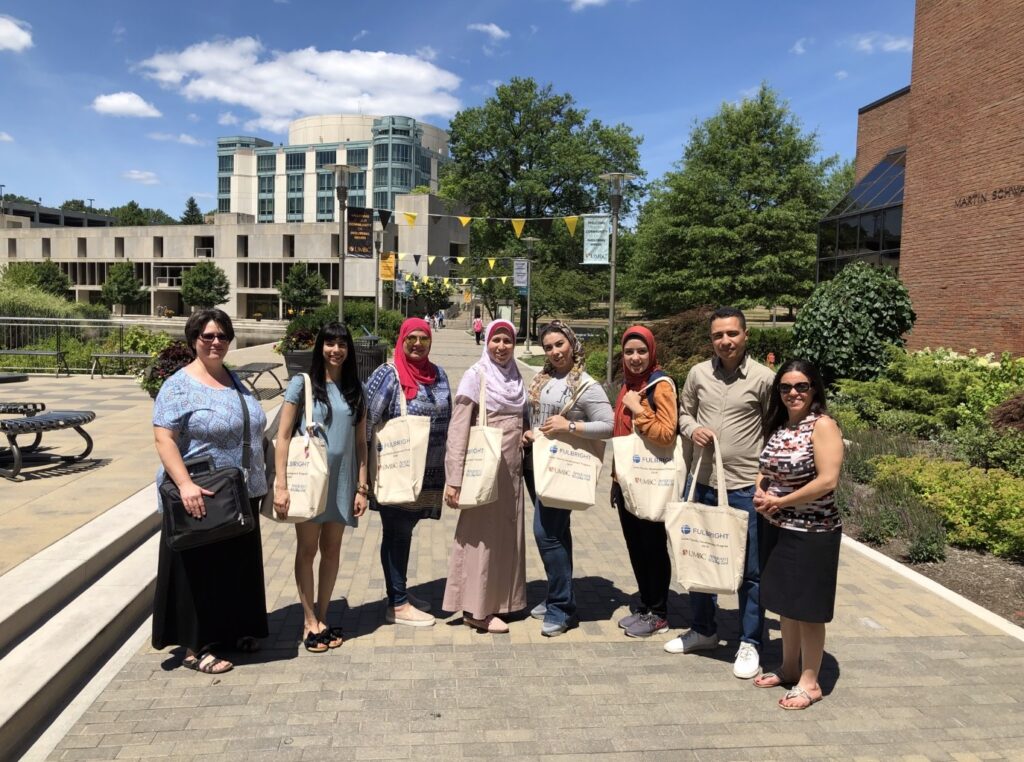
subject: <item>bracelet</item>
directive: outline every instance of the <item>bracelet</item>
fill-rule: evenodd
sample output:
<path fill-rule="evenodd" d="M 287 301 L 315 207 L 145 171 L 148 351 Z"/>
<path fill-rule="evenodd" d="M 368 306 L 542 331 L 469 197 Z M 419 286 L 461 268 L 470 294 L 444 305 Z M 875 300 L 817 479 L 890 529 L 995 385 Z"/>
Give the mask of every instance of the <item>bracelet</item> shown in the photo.
<path fill-rule="evenodd" d="M 369 492 L 369 486 L 366 484 L 359 484 L 356 490 L 357 494 L 364 496 L 368 496 Z"/>

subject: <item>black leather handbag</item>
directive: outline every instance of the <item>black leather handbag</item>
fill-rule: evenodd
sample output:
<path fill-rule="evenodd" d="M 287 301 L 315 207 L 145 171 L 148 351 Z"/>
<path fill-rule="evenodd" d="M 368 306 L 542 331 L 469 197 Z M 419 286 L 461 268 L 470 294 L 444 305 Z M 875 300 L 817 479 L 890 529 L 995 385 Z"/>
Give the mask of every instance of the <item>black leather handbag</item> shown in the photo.
<path fill-rule="evenodd" d="M 214 469 L 212 458 L 206 457 L 187 461 L 186 465 L 194 483 L 214 493 L 204 496 L 206 514 L 201 518 L 192 517 L 185 509 L 178 487 L 170 477 L 165 478 L 159 488 L 163 504 L 163 519 L 165 540 L 172 550 L 181 551 L 222 541 L 243 535 L 254 529 L 256 520 L 249 501 L 247 482 L 251 456 L 249 412 L 242 393 L 236 388 L 243 415 L 243 445 L 242 468 L 230 467 Z"/>

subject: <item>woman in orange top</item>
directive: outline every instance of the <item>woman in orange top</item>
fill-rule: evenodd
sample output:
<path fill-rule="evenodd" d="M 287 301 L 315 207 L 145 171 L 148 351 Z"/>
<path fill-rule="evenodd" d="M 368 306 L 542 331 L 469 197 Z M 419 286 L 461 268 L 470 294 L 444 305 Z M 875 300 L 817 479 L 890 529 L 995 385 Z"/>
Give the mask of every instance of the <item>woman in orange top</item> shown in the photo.
<path fill-rule="evenodd" d="M 676 437 L 678 409 L 675 387 L 671 380 L 655 383 L 656 379 L 667 376 L 657 363 L 656 343 L 653 334 L 644 326 L 632 326 L 623 333 L 622 356 L 624 381 L 616 401 L 613 436 L 628 436 L 633 430 L 654 445 L 670 446 Z M 664 522 L 641 519 L 627 510 L 620 485 L 613 479 L 611 502 L 617 508 L 632 567 L 638 584 L 640 604 L 631 608 L 631 614 L 617 622 L 629 637 L 647 637 L 667 631 L 667 603 L 671 572 Z M 653 383 L 648 390 L 640 391 Z"/>

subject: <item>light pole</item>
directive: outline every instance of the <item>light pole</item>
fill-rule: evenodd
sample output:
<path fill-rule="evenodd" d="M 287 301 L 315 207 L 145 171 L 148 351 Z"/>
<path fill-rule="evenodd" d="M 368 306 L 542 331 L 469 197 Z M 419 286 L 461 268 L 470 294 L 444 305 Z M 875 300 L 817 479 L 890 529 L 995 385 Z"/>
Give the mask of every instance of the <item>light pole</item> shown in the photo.
<path fill-rule="evenodd" d="M 606 379 L 607 388 L 611 390 L 613 382 L 613 358 L 615 314 L 616 264 L 617 233 L 619 213 L 621 205 L 623 183 L 636 178 L 633 174 L 622 172 L 610 172 L 599 175 L 600 179 L 607 181 L 610 185 L 609 198 L 612 215 L 611 248 L 610 255 L 610 289 Z"/>
<path fill-rule="evenodd" d="M 329 164 L 324 167 L 333 171 L 337 199 L 339 203 L 339 283 L 338 316 L 339 322 L 344 325 L 344 305 L 346 242 L 345 238 L 346 228 L 346 217 L 349 173 L 357 168 L 344 164 Z"/>
<path fill-rule="evenodd" d="M 383 235 L 383 226 L 380 231 L 376 231 L 374 235 L 375 241 L 374 240 L 376 254 L 375 263 L 375 285 L 374 308 L 374 335 L 378 335 L 379 306 L 383 298 L 381 289 L 380 272 L 380 259 L 382 247 Z"/>
<path fill-rule="evenodd" d="M 528 357 L 532 355 L 530 343 L 531 341 L 530 330 L 532 326 L 531 301 L 532 297 L 532 259 L 534 244 L 541 239 L 532 236 L 528 236 L 520 239 L 526 243 L 528 256 L 527 261 L 528 284 L 527 287 L 527 306 L 525 336 L 525 344 L 524 355 Z"/>

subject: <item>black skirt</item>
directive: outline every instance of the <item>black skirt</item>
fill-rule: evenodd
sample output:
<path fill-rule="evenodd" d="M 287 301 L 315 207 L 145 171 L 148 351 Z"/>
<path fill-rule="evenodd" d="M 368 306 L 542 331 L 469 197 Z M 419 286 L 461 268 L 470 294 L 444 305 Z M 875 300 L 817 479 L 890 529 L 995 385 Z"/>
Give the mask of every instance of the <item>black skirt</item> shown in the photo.
<path fill-rule="evenodd" d="M 840 545 L 842 537 L 841 529 L 823 532 L 806 532 L 779 528 L 761 518 L 761 534 L 759 545 L 761 566 L 760 583 L 760 603 L 765 609 L 794 620 L 816 623 L 828 623 L 833 619 Z"/>
<path fill-rule="evenodd" d="M 153 616 L 152 646 L 159 649 L 174 645 L 183 646 L 195 652 L 206 646 L 217 643 L 233 646 L 238 639 L 247 636 L 258 638 L 268 637 L 268 630 L 260 524 L 260 498 L 251 498 L 253 513 L 256 518 L 254 530 L 234 539 L 182 551 L 170 550 L 161 531 Z"/>

